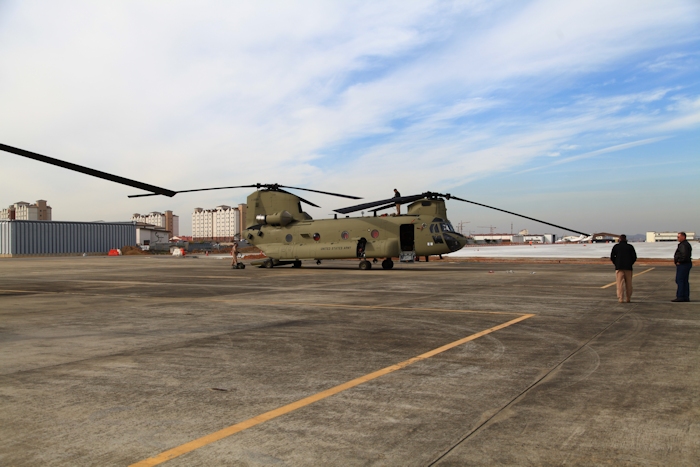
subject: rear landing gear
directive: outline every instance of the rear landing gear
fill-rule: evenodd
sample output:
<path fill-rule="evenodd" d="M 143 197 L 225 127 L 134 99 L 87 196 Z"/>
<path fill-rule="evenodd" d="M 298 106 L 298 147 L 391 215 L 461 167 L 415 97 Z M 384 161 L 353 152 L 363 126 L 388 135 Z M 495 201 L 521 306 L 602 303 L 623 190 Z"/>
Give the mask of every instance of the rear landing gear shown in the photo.
<path fill-rule="evenodd" d="M 299 260 L 297 260 L 293 262 L 292 265 L 293 268 L 301 268 L 302 262 Z"/>
<path fill-rule="evenodd" d="M 382 268 L 386 270 L 392 269 L 394 265 L 393 261 L 389 258 L 388 258 L 382 261 Z"/>
<path fill-rule="evenodd" d="M 372 263 L 366 260 L 362 260 L 359 264 L 359 268 L 362 270 L 370 270 L 372 267 Z"/>

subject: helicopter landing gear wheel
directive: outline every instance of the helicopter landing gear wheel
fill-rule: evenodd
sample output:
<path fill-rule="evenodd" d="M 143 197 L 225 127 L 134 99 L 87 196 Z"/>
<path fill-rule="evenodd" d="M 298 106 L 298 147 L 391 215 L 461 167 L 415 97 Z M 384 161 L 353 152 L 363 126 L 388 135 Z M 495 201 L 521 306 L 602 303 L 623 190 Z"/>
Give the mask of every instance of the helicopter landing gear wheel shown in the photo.
<path fill-rule="evenodd" d="M 301 268 L 302 262 L 299 260 L 297 260 L 293 262 L 292 267 L 295 268 Z"/>
<path fill-rule="evenodd" d="M 263 267 L 269 269 L 273 267 L 273 263 L 271 259 L 267 259 L 263 264 Z"/>
<path fill-rule="evenodd" d="M 362 270 L 370 270 L 372 266 L 371 262 L 370 262 L 366 260 L 362 260 L 359 264 L 359 268 Z"/>
<path fill-rule="evenodd" d="M 382 268 L 386 270 L 392 269 L 394 265 L 393 261 L 390 259 L 388 258 L 383 261 L 382 262 Z"/>

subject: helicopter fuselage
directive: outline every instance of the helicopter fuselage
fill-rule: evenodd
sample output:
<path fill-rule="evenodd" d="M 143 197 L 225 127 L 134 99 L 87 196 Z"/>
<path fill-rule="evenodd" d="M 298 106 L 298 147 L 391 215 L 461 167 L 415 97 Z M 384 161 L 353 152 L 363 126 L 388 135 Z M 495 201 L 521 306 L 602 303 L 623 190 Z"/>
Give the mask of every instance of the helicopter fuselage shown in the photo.
<path fill-rule="evenodd" d="M 245 231 L 248 241 L 262 250 L 268 257 L 284 261 L 311 259 L 379 258 L 399 257 L 404 252 L 412 252 L 417 256 L 425 256 L 445 254 L 462 248 L 467 240 L 454 230 L 448 220 L 426 216 L 402 215 L 381 217 L 360 217 L 323 220 L 297 221 L 285 226 L 254 226 Z"/>
<path fill-rule="evenodd" d="M 408 205 L 408 214 L 336 218 L 324 220 L 314 220 L 300 209 L 299 204 L 291 195 L 271 192 L 257 192 L 249 198 L 249 223 L 253 223 L 242 233 L 242 237 L 262 250 L 269 258 L 283 262 L 305 260 L 364 258 L 388 258 L 439 255 L 462 249 L 467 239 L 455 231 L 447 219 L 444 199 L 422 199 Z M 275 199 L 275 212 L 269 214 L 270 203 L 257 213 L 251 207 L 263 207 L 264 198 Z"/>

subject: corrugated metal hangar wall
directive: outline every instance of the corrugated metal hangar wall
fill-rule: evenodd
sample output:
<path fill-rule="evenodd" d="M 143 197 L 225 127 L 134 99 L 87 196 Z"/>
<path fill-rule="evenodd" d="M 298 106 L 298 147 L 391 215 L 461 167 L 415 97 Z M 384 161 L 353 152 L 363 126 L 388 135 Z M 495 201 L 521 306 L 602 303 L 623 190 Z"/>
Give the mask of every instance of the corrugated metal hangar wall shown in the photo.
<path fill-rule="evenodd" d="M 106 253 L 113 249 L 136 245 L 136 226 L 132 223 L 96 223 L 74 222 L 38 221 L 1 220 L 0 225 L 0 257 L 39 255 L 64 255 L 88 253 Z"/>

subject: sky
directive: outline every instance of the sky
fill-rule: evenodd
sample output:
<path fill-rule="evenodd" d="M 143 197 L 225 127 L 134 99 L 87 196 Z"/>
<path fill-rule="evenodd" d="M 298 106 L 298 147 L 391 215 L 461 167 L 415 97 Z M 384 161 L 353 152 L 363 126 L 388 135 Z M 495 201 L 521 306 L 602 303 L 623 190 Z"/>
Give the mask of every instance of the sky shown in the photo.
<path fill-rule="evenodd" d="M 395 187 L 405 196 L 430 191 L 446 193 L 585 232 L 638 233 L 649 231 L 700 230 L 700 1 L 562 1 L 330 1 L 268 2 L 180 1 L 0 1 L 0 143 L 175 190 L 260 183 L 273 183 L 355 195 L 367 201 L 392 197 Z M 128 199 L 141 191 L 0 151 L 0 207 L 20 201 L 48 200 L 55 221 L 130 221 L 132 213 L 172 210 L 180 217 L 180 234 L 190 234 L 193 208 L 243 204 L 251 190 L 243 189 Z M 453 200 L 448 202 L 448 218 L 468 233 L 520 231 L 564 234 L 568 232 L 514 216 Z M 343 198 L 297 192 L 322 207 L 306 210 L 316 219 L 330 218 L 334 210 L 354 203 Z"/>

